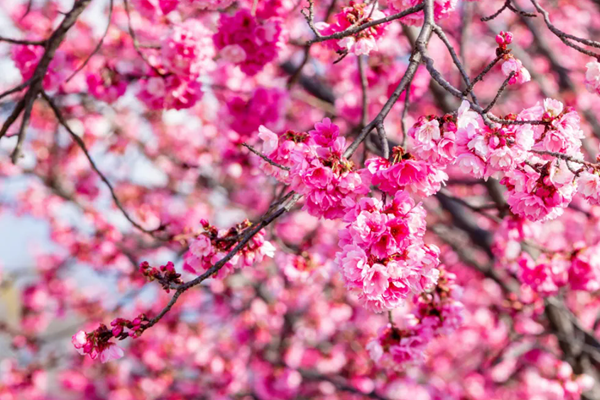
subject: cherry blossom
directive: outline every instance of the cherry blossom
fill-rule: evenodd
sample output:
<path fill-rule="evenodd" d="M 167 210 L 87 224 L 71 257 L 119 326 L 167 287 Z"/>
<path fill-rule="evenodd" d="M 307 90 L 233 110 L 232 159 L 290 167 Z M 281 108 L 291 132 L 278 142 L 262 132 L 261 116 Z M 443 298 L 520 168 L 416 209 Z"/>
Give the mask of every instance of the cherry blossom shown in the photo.
<path fill-rule="evenodd" d="M 570 400 L 598 398 L 600 258 L 600 194 L 599 119 L 600 56 L 595 2 L 424 0 L 357 1 L 229 0 L 136 0 L 121 2 L 8 0 L 0 30 L 2 120 L 0 124 L 0 294 L 1 323 L 0 399 L 247 399 L 543 399 Z"/>

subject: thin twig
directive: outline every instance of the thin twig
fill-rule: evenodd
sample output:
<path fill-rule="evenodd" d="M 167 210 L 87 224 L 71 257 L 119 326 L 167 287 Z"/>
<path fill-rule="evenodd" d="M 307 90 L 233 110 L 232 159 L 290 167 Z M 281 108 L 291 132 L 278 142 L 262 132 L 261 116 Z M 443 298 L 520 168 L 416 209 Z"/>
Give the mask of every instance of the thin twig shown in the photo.
<path fill-rule="evenodd" d="M 146 56 L 141 49 L 131 22 L 131 18 L 128 0 L 124 0 L 124 6 L 127 17 L 128 25 L 128 30 L 133 43 L 134 48 L 138 54 L 142 59 L 157 75 L 161 76 L 165 76 L 165 74 L 152 64 Z"/>
<path fill-rule="evenodd" d="M 145 233 L 152 235 L 163 227 L 161 226 L 153 230 L 147 230 L 136 222 L 127 212 L 117 196 L 111 183 L 99 169 L 91 157 L 83 141 L 70 127 L 58 107 L 50 97 L 44 92 L 42 92 L 42 96 L 52 109 L 58 121 L 70 135 L 83 152 L 91 166 L 108 188 L 115 204 L 130 223 L 139 230 Z"/>
<path fill-rule="evenodd" d="M 301 10 L 302 15 L 304 16 L 306 20 L 308 25 L 315 35 L 317 39 L 320 39 L 322 36 L 318 30 L 315 25 L 314 18 L 314 4 L 313 0 L 308 0 L 308 4 L 307 11 L 304 9 Z M 307 42 L 306 45 L 312 44 L 311 42 Z"/>
<path fill-rule="evenodd" d="M 508 8 L 510 4 L 510 0 L 506 0 L 504 4 L 501 8 L 491 15 L 489 16 L 480 18 L 481 21 L 484 22 L 490 21 L 494 19 L 500 15 L 504 10 Z"/>
<path fill-rule="evenodd" d="M 0 42 L 4 42 L 21 45 L 28 45 L 45 46 L 47 41 L 45 40 L 36 41 L 30 40 L 26 40 L 9 38 L 0 36 Z"/>
<path fill-rule="evenodd" d="M 104 40 L 108 33 L 111 24 L 112 16 L 113 12 L 114 0 L 110 0 L 108 18 L 108 22 L 105 30 L 100 40 L 94 49 L 85 60 L 80 67 L 75 70 L 65 81 L 68 82 L 79 72 L 85 67 L 92 57 L 95 54 L 99 51 L 102 45 Z"/>
<path fill-rule="evenodd" d="M 442 41 L 445 45 L 448 50 L 455 65 L 459 71 L 464 82 L 467 87 L 471 87 L 470 79 L 457 54 L 454 48 L 445 34 L 441 27 L 434 25 L 433 30 L 436 34 Z M 471 92 L 470 94 L 475 104 L 479 104 L 474 92 Z"/>
<path fill-rule="evenodd" d="M 23 100 L 24 108 L 23 116 L 19 130 L 18 135 L 17 143 L 11 155 L 11 160 L 13 164 L 16 164 L 20 156 L 25 137 L 25 132 L 31 116 L 33 105 L 37 96 L 37 92 L 30 89 L 26 94 Z"/>
<path fill-rule="evenodd" d="M 307 45 L 305 46 L 304 47 L 303 58 L 301 62 L 294 72 L 292 74 L 288 80 L 287 83 L 287 90 L 291 89 L 294 84 L 298 81 L 301 75 L 303 69 L 308 62 L 308 61 L 310 57 L 310 51 L 311 45 Z"/>
<path fill-rule="evenodd" d="M 600 42 L 588 39 L 578 37 L 559 30 L 556 26 L 552 24 L 549 18 L 549 14 L 546 10 L 542 8 L 536 0 L 530 0 L 538 12 L 542 14 L 545 22 L 549 29 L 558 36 L 567 38 L 595 48 L 600 48 Z"/>
<path fill-rule="evenodd" d="M 600 42 L 595 41 L 587 39 L 577 37 L 559 30 L 556 26 L 551 23 L 548 12 L 540 6 L 537 0 L 530 0 L 536 9 L 543 17 L 546 24 L 550 31 L 556 35 L 564 44 L 582 53 L 590 56 L 600 60 L 600 53 L 596 53 L 588 50 L 568 40 L 572 40 L 596 48 L 600 48 Z"/>
<path fill-rule="evenodd" d="M 290 168 L 277 163 L 272 160 L 267 156 L 255 149 L 251 146 L 245 143 L 242 143 L 242 145 L 271 165 L 272 165 L 283 170 L 289 171 L 291 169 Z"/>
<path fill-rule="evenodd" d="M 4 92 L 0 94 L 0 99 L 1 99 L 9 95 L 20 91 L 26 88 L 31 82 L 31 78 L 30 78 L 17 86 Z M 2 136 L 1 134 L 0 137 Z"/>
<path fill-rule="evenodd" d="M 484 113 L 488 113 L 495 104 L 499 99 L 501 95 L 504 91 L 512 78 L 513 78 L 516 73 L 515 71 L 512 71 L 502 84 L 496 95 L 492 101 L 483 111 Z"/>
<path fill-rule="evenodd" d="M 483 207 L 474 206 L 462 199 L 454 196 L 450 194 L 451 193 L 447 191 L 443 189 L 437 194 L 460 204 L 474 211 L 499 224 L 502 223 L 502 219 L 494 215 L 488 214 L 485 210 L 489 208 L 487 206 Z"/>
<path fill-rule="evenodd" d="M 499 55 L 491 62 L 475 77 L 470 85 L 462 92 L 464 96 L 467 96 L 473 89 L 476 83 L 477 83 L 482 80 L 497 63 L 502 59 L 503 59 L 503 55 Z"/>

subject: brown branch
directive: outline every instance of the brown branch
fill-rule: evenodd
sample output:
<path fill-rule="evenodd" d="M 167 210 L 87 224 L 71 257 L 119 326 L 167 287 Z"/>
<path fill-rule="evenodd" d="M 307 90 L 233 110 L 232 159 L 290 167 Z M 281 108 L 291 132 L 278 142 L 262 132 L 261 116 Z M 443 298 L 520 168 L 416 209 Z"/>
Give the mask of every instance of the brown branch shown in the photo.
<path fill-rule="evenodd" d="M 503 57 L 503 55 L 499 55 L 491 62 L 475 77 L 470 85 L 463 91 L 463 95 L 468 95 L 473 89 L 476 83 L 477 83 L 483 79 L 491 70 Z"/>
<path fill-rule="evenodd" d="M 410 82 L 405 91 L 404 107 L 401 116 L 401 127 L 403 134 L 401 145 L 404 149 L 405 148 L 408 136 L 408 131 L 406 127 L 406 123 L 405 121 L 408 110 L 410 106 Z"/>
<path fill-rule="evenodd" d="M 368 81 L 366 76 L 365 65 L 366 59 L 364 55 L 357 56 L 358 64 L 358 68 L 361 86 L 362 98 L 362 109 L 360 126 L 362 127 L 366 126 L 368 119 Z"/>
<path fill-rule="evenodd" d="M 395 20 L 420 11 L 424 9 L 424 2 L 418 5 L 407 9 L 399 13 L 391 15 L 387 17 L 365 23 L 364 24 L 351 27 L 343 31 L 332 34 L 327 36 L 323 36 L 316 32 L 316 37 L 305 44 L 311 44 L 333 39 L 341 39 L 347 36 L 353 35 L 371 27 Z M 314 33 L 316 28 L 311 27 Z M 307 19 L 309 18 L 305 15 Z"/>
<path fill-rule="evenodd" d="M 252 238 L 255 235 L 286 212 L 290 211 L 292 208 L 302 196 L 291 191 L 287 196 L 279 202 L 280 208 L 273 212 L 268 211 L 254 227 L 243 234 L 239 243 L 225 256 L 200 276 L 177 287 L 176 291 L 167 305 L 146 325 L 142 329 L 144 331 L 159 322 L 171 309 L 175 304 L 183 292 L 193 287 L 198 285 L 215 274 L 243 248 Z"/>
<path fill-rule="evenodd" d="M 22 111 L 24 111 L 17 144 L 11 156 L 13 163 L 18 160 L 24 140 L 26 127 L 29 121 L 33 104 L 42 89 L 43 80 L 47 72 L 49 66 L 58 48 L 63 41 L 68 31 L 75 23 L 82 12 L 89 4 L 91 0 L 79 0 L 74 3 L 73 7 L 65 16 L 61 23 L 46 41 L 44 54 L 38 63 L 30 80 L 28 90 L 21 101 L 17 105 L 0 130 L 0 138 L 6 133 L 9 128 L 16 120 Z"/>
<path fill-rule="evenodd" d="M 422 54 L 418 51 L 414 51 L 411 57 L 407 69 L 398 85 L 377 116 L 368 124 L 361 131 L 358 136 L 346 150 L 344 154 L 345 158 L 350 158 L 369 134 L 378 124 L 382 124 L 401 94 L 411 82 L 422 59 Z M 419 5 L 424 5 L 424 22 L 416 42 L 417 47 L 425 48 L 431 36 L 433 23 L 433 4 L 432 0 L 425 0 L 425 2 Z"/>

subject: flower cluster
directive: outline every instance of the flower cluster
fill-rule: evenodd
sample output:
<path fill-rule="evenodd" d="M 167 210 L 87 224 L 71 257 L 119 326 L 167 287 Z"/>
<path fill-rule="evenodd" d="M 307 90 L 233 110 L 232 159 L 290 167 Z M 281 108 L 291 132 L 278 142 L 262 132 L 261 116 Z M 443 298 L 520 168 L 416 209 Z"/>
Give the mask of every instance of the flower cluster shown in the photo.
<path fill-rule="evenodd" d="M 250 99 L 247 100 L 239 96 L 232 97 L 227 103 L 227 114 L 226 119 L 230 128 L 236 132 L 239 136 L 239 141 L 244 141 L 256 132 L 261 125 L 271 126 L 274 130 L 279 126 L 287 98 L 287 94 L 283 90 L 272 88 L 258 87 L 253 92 Z"/>
<path fill-rule="evenodd" d="M 593 61 L 586 64 L 587 69 L 584 82 L 586 87 L 589 92 L 593 93 L 600 94 L 600 62 L 596 61 Z"/>
<path fill-rule="evenodd" d="M 220 50 L 219 55 L 232 63 L 239 65 L 242 71 L 248 75 L 254 75 L 261 71 L 265 65 L 274 60 L 279 50 L 282 29 L 280 20 L 276 18 L 262 21 L 253 16 L 249 9 L 241 9 L 234 15 L 230 16 L 225 13 L 221 14 L 219 24 L 219 29 L 213 38 L 215 46 Z"/>
<path fill-rule="evenodd" d="M 446 17 L 455 10 L 458 0 L 434 0 L 434 19 L 437 21 Z M 405 10 L 408 8 L 413 7 L 423 2 L 423 0 L 390 0 L 388 3 L 392 10 L 396 12 L 400 12 Z M 423 20 L 423 13 L 422 11 L 412 14 L 402 18 L 401 21 L 410 25 L 420 25 Z"/>
<path fill-rule="evenodd" d="M 529 151 L 534 144 L 534 133 L 530 125 L 508 125 L 491 128 L 487 126 L 478 118 L 472 118 L 469 122 L 461 121 L 456 134 L 456 143 L 457 163 L 463 172 L 471 174 L 477 178 L 493 176 L 497 178 L 512 170 L 526 159 Z M 463 119 L 469 104 L 464 100 L 459 111 L 459 120 Z"/>
<path fill-rule="evenodd" d="M 179 110 L 193 107 L 202 96 L 200 83 L 194 80 L 186 80 L 176 75 L 169 75 L 165 77 L 153 77 L 146 79 L 140 81 L 140 90 L 137 95 L 140 100 L 149 108 L 154 110 L 167 109 L 174 109 Z"/>
<path fill-rule="evenodd" d="M 504 62 L 502 65 L 502 71 L 504 75 L 508 77 L 511 76 L 508 83 L 511 85 L 525 83 L 531 80 L 531 76 L 528 70 L 523 66 L 521 61 L 515 58 L 510 52 L 508 45 L 512 43 L 513 39 L 513 33 L 501 31 L 496 37 L 496 41 L 498 45 L 497 54 L 502 55 Z"/>
<path fill-rule="evenodd" d="M 564 161 L 553 162 L 549 161 L 544 164 L 533 164 L 535 166 L 524 164 L 517 169 L 507 172 L 501 182 L 508 188 L 507 200 L 512 212 L 521 217 L 527 218 L 533 221 L 553 219 L 561 215 L 572 199 L 575 192 L 574 176 Z"/>
<path fill-rule="evenodd" d="M 184 282 L 180 279 L 181 275 L 176 272 L 173 263 L 169 261 L 166 265 L 163 265 L 158 268 L 152 267 L 145 261 L 141 263 L 139 268 L 139 272 L 146 277 L 150 281 L 158 280 L 163 288 L 167 293 L 170 291 L 171 285 L 176 284 L 180 284 Z"/>
<path fill-rule="evenodd" d="M 289 131 L 282 136 L 284 140 L 280 141 L 276 134 L 261 126 L 260 135 L 264 142 L 263 149 L 264 153 L 275 162 L 287 167 L 290 169 L 288 174 L 277 173 L 279 178 L 290 184 L 291 188 L 297 192 L 306 196 L 304 208 L 312 215 L 329 219 L 336 219 L 345 215 L 348 205 L 352 205 L 359 196 L 368 193 L 368 188 L 354 168 L 354 164 L 343 156 L 346 145 L 345 138 L 339 136 L 339 128 L 327 118 L 321 122 L 315 124 L 315 129 L 307 133 L 297 133 Z"/>
<path fill-rule="evenodd" d="M 212 66 L 212 60 L 215 55 L 215 50 L 212 42 L 211 33 L 200 21 L 194 19 L 190 19 L 179 25 L 175 25 L 167 36 L 162 40 L 161 47 L 161 62 L 170 72 L 180 76 L 185 79 L 195 80 L 203 72 L 209 70 Z"/>
<path fill-rule="evenodd" d="M 384 13 L 377 9 L 378 3 L 355 3 L 351 2 L 350 6 L 342 8 L 341 12 L 334 16 L 335 22 L 332 24 L 321 22 L 316 25 L 317 28 L 322 35 L 327 36 L 337 32 L 343 31 L 351 27 L 360 26 L 375 20 L 378 20 L 385 17 Z M 376 41 L 383 33 L 385 28 L 385 24 L 380 24 L 375 26 L 367 28 L 353 35 L 347 36 L 337 41 L 327 41 L 325 43 L 334 48 L 339 54 L 344 55 L 348 53 L 352 53 L 356 55 L 367 55 L 372 51 L 377 49 L 377 45 Z"/>
<path fill-rule="evenodd" d="M 508 49 L 507 46 L 512 43 L 514 35 L 510 32 L 506 32 L 502 31 L 496 36 L 495 40 L 499 47 L 502 51 L 506 51 Z"/>
<path fill-rule="evenodd" d="M 411 142 L 413 153 L 420 159 L 438 167 L 443 167 L 455 161 L 456 157 L 456 144 L 455 146 L 457 128 L 455 116 L 448 114 L 441 118 L 433 116 L 422 116 L 408 132 Z"/>
<path fill-rule="evenodd" d="M 430 196 L 438 192 L 448 176 L 442 168 L 423 160 L 415 158 L 412 154 L 404 152 L 403 148 L 398 146 L 392 149 L 392 162 L 381 157 L 377 157 L 369 159 L 365 162 L 365 168 L 362 172 L 366 179 L 370 179 L 371 183 L 387 194 L 392 195 L 398 191 L 404 190 L 417 195 L 425 197 Z"/>
<path fill-rule="evenodd" d="M 144 314 L 140 314 L 140 315 L 131 321 L 126 319 L 121 318 L 117 318 L 110 322 L 112 327 L 111 332 L 114 337 L 122 340 L 128 337 L 134 338 L 138 338 L 146 327 L 149 322 L 148 318 Z"/>
<path fill-rule="evenodd" d="M 98 99 L 108 103 L 112 103 L 125 94 L 128 84 L 127 80 L 122 76 L 113 68 L 108 65 L 106 65 L 95 72 L 89 72 L 86 77 L 89 92 Z"/>
<path fill-rule="evenodd" d="M 442 334 L 447 335 L 461 326 L 463 322 L 463 305 L 460 301 L 462 290 L 455 282 L 456 276 L 440 267 L 440 274 L 436 286 L 431 290 L 415 295 L 414 303 L 416 308 L 414 313 L 404 316 L 402 329 L 389 324 L 381 328 L 378 337 L 368 343 L 367 348 L 372 360 L 385 367 L 402 367 L 412 364 L 419 363 L 424 360 L 426 345 L 434 338 Z"/>
<path fill-rule="evenodd" d="M 425 230 L 425 211 L 421 205 L 416 205 L 407 192 L 400 191 L 395 194 L 393 201 L 387 206 L 376 198 L 362 198 L 344 218 L 348 225 L 340 231 L 339 246 L 341 250 L 336 256 L 337 263 L 344 276 L 347 288 L 358 292 L 361 303 L 371 310 L 378 312 L 395 309 L 412 293 L 421 293 L 435 285 L 438 276 L 439 250 L 436 246 L 424 244 L 423 237 Z"/>
<path fill-rule="evenodd" d="M 515 58 L 510 54 L 504 55 L 505 60 L 502 66 L 502 71 L 504 75 L 510 78 L 508 83 L 511 85 L 518 84 L 522 84 L 531 81 L 531 76 L 529 72 L 523 65 L 521 61 Z"/>
<path fill-rule="evenodd" d="M 532 107 L 524 110 L 518 115 L 517 119 L 522 120 L 529 120 L 544 121 L 545 123 L 541 125 L 533 125 L 535 145 L 533 146 L 533 150 L 556 152 L 582 159 L 581 147 L 584 134 L 580 126 L 580 118 L 577 112 L 571 107 L 565 107 L 560 101 L 548 98 Z"/>
<path fill-rule="evenodd" d="M 518 261 L 518 275 L 520 280 L 541 295 L 548 296 L 558 293 L 559 289 L 568 285 L 571 290 L 594 292 L 600 289 L 600 261 L 597 256 L 600 246 L 586 246 L 582 243 L 576 243 L 572 252 L 566 255 L 561 254 L 545 255 L 536 261 L 528 254 L 523 251 Z"/>
<path fill-rule="evenodd" d="M 225 231 L 219 231 L 216 227 L 212 226 L 204 219 L 201 223 L 205 231 L 193 239 L 189 245 L 189 249 L 183 256 L 184 262 L 183 269 L 192 273 L 199 274 L 208 270 L 215 264 L 225 257 L 229 251 L 233 249 L 241 239 L 245 231 L 253 225 L 247 220 L 240 224 Z M 274 246 L 269 242 L 264 240 L 264 232 L 260 231 L 252 237 L 248 243 L 218 270 L 217 276 L 223 277 L 231 273 L 237 268 L 245 267 L 262 261 L 265 256 L 273 258 L 275 251 Z"/>
<path fill-rule="evenodd" d="M 161 17 L 168 14 L 172 11 L 176 9 L 178 5 L 180 0 L 133 0 L 133 4 L 135 7 L 135 9 L 147 18 L 151 20 Z"/>
<path fill-rule="evenodd" d="M 191 19 L 179 25 L 175 25 L 170 32 L 163 40 L 161 44 L 161 65 L 169 72 L 163 76 L 154 77 L 141 81 L 141 86 L 138 96 L 150 109 L 183 109 L 192 107 L 203 96 L 198 79 L 201 73 L 211 68 L 215 53 L 210 31 L 199 21 Z"/>
<path fill-rule="evenodd" d="M 82 355 L 88 354 L 94 361 L 99 356 L 102 363 L 121 358 L 124 354 L 123 349 L 118 346 L 114 343 L 109 341 L 115 335 L 104 325 L 100 325 L 100 327 L 89 333 L 82 330 L 73 335 L 72 339 L 72 343 L 77 351 Z"/>
<path fill-rule="evenodd" d="M 430 332 L 429 336 L 446 335 L 452 332 L 461 326 L 463 322 L 463 314 L 464 306 L 460 301 L 462 294 L 462 288 L 456 284 L 456 275 L 447 271 L 442 265 L 438 268 L 440 272 L 437 283 L 434 289 L 416 296 L 413 302 L 416 306 L 414 314 L 422 327 L 421 330 L 426 330 Z"/>
<path fill-rule="evenodd" d="M 583 135 L 579 123 L 580 119 L 577 113 L 555 100 L 547 99 L 535 106 L 524 110 L 518 116 L 510 115 L 505 119 L 514 120 L 533 120 L 543 122 L 535 125 L 525 124 L 512 124 L 490 127 L 483 124 L 481 120 L 473 115 L 469 116 L 468 106 L 464 101 L 458 113 L 458 129 L 456 135 L 457 164 L 463 171 L 477 177 L 490 177 L 503 178 L 501 182 L 508 187 L 508 203 L 515 214 L 535 221 L 555 218 L 562 214 L 564 208 L 570 203 L 575 191 L 574 176 L 567 162 L 555 160 L 553 156 L 543 152 L 555 152 L 581 159 L 581 139 Z M 593 198 L 596 179 L 593 174 L 583 173 L 578 183 L 580 188 L 586 197 Z M 531 152 L 543 153 L 542 157 Z"/>

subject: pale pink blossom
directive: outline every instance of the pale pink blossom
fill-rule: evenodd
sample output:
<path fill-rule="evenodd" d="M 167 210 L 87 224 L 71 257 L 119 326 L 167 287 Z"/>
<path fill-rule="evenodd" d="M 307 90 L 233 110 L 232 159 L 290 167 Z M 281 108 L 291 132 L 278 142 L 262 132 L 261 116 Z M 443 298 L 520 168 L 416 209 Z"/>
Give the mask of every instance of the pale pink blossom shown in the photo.
<path fill-rule="evenodd" d="M 502 64 L 502 71 L 507 78 L 511 73 L 515 73 L 509 81 L 510 85 L 518 84 L 522 84 L 531 81 L 531 76 L 529 72 L 522 64 L 520 60 L 511 57 Z"/>
<path fill-rule="evenodd" d="M 596 61 L 592 61 L 586 64 L 587 69 L 584 82 L 586 87 L 589 92 L 593 93 L 600 94 L 600 62 Z"/>

